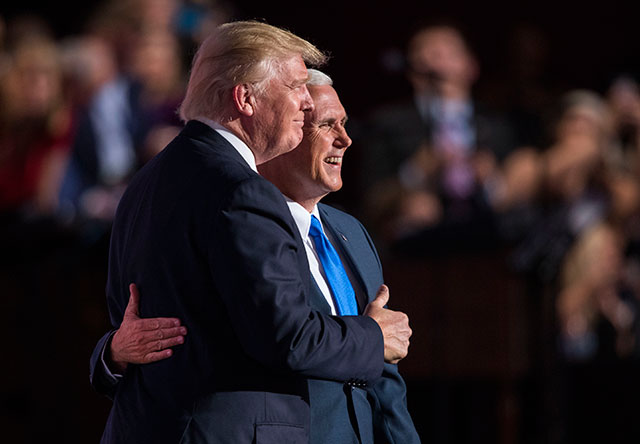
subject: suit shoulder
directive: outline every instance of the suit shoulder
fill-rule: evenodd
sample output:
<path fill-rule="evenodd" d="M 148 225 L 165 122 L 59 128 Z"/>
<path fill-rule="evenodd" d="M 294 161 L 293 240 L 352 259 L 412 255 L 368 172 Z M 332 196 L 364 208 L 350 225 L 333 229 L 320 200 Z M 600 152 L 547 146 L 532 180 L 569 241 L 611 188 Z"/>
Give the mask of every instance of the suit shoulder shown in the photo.
<path fill-rule="evenodd" d="M 286 210 L 287 213 L 289 213 L 284 197 L 277 187 L 261 176 L 257 175 L 250 175 L 237 180 L 233 185 L 231 192 L 238 198 L 247 198 L 250 200 L 254 200 L 259 204 L 264 204 L 268 201 L 272 201 L 277 202 L 279 206 Z"/>
<path fill-rule="evenodd" d="M 334 224 L 338 224 L 344 227 L 351 228 L 358 228 L 367 231 L 362 224 L 358 219 L 351 215 L 341 210 L 336 208 L 329 205 L 320 203 L 318 204 L 319 208 L 330 221 L 330 222 Z"/>

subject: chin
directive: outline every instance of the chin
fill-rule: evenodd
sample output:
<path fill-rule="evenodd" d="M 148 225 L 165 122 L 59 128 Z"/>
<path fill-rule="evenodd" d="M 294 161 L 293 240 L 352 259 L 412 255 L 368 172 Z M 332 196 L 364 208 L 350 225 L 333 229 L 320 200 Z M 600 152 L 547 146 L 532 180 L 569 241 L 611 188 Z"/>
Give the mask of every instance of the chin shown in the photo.
<path fill-rule="evenodd" d="M 302 141 L 303 137 L 301 135 L 299 138 L 291 139 L 291 141 L 287 144 L 288 148 L 283 152 L 289 152 L 299 146 Z"/>
<path fill-rule="evenodd" d="M 341 182 L 330 183 L 332 184 L 327 184 L 326 189 L 328 193 L 330 193 L 338 191 L 342 188 L 342 182 L 340 181 Z"/>

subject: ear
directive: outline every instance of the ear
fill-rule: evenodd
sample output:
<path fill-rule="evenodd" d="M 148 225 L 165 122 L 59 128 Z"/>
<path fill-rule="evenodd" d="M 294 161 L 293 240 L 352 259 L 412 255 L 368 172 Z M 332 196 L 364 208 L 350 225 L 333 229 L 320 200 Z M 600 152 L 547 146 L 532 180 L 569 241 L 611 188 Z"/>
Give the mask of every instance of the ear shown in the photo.
<path fill-rule="evenodd" d="M 253 94 L 253 89 L 251 85 L 247 84 L 241 84 L 233 86 L 235 87 L 232 90 L 232 97 L 234 105 L 237 111 L 242 115 L 248 117 L 253 115 L 255 111 L 255 100 Z"/>

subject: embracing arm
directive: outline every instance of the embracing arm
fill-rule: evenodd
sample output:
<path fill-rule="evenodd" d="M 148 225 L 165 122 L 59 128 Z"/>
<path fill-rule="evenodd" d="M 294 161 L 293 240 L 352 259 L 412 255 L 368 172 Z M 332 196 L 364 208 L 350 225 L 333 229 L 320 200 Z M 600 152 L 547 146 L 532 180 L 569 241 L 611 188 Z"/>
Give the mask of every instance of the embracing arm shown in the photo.
<path fill-rule="evenodd" d="M 112 400 L 114 396 L 116 387 L 119 381 L 118 375 L 114 375 L 109 369 L 103 356 L 108 349 L 112 337 L 116 330 L 111 330 L 104 335 L 97 343 L 92 353 L 90 360 L 90 382 L 92 386 L 97 392 L 107 396 Z"/>
<path fill-rule="evenodd" d="M 187 331 L 185 327 L 180 325 L 180 320 L 175 318 L 158 318 L 140 319 L 139 314 L 139 301 L 140 297 L 136 284 L 129 284 L 130 296 L 120 328 L 112 330 L 103 336 L 97 343 L 90 360 L 90 382 L 96 391 L 112 398 L 120 379 L 125 372 L 128 364 L 146 364 L 171 357 L 173 353 L 171 347 L 182 344 Z"/>
<path fill-rule="evenodd" d="M 209 251 L 212 275 L 231 318 L 233 327 L 244 351 L 267 366 L 295 372 L 312 377 L 342 381 L 356 380 L 373 381 L 381 375 L 383 364 L 383 335 L 376 321 L 366 316 L 331 317 L 311 309 L 308 299 L 308 277 L 305 285 L 304 274 L 309 272 L 305 253 L 298 250 L 303 248 L 292 218 L 282 196 L 275 187 L 265 186 L 264 181 L 247 180 L 230 193 L 229 201 L 223 210 L 215 219 Z"/>

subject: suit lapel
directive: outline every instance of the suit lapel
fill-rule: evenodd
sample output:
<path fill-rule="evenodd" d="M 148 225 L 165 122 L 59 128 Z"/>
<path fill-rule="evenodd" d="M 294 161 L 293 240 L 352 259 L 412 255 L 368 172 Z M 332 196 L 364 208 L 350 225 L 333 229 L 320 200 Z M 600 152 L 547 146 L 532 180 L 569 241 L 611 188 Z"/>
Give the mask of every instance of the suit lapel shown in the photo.
<path fill-rule="evenodd" d="M 312 308 L 321 312 L 324 314 L 330 315 L 332 314 L 331 309 L 324 296 L 316 283 L 315 279 L 311 276 L 312 285 L 310 285 L 310 304 Z"/>

